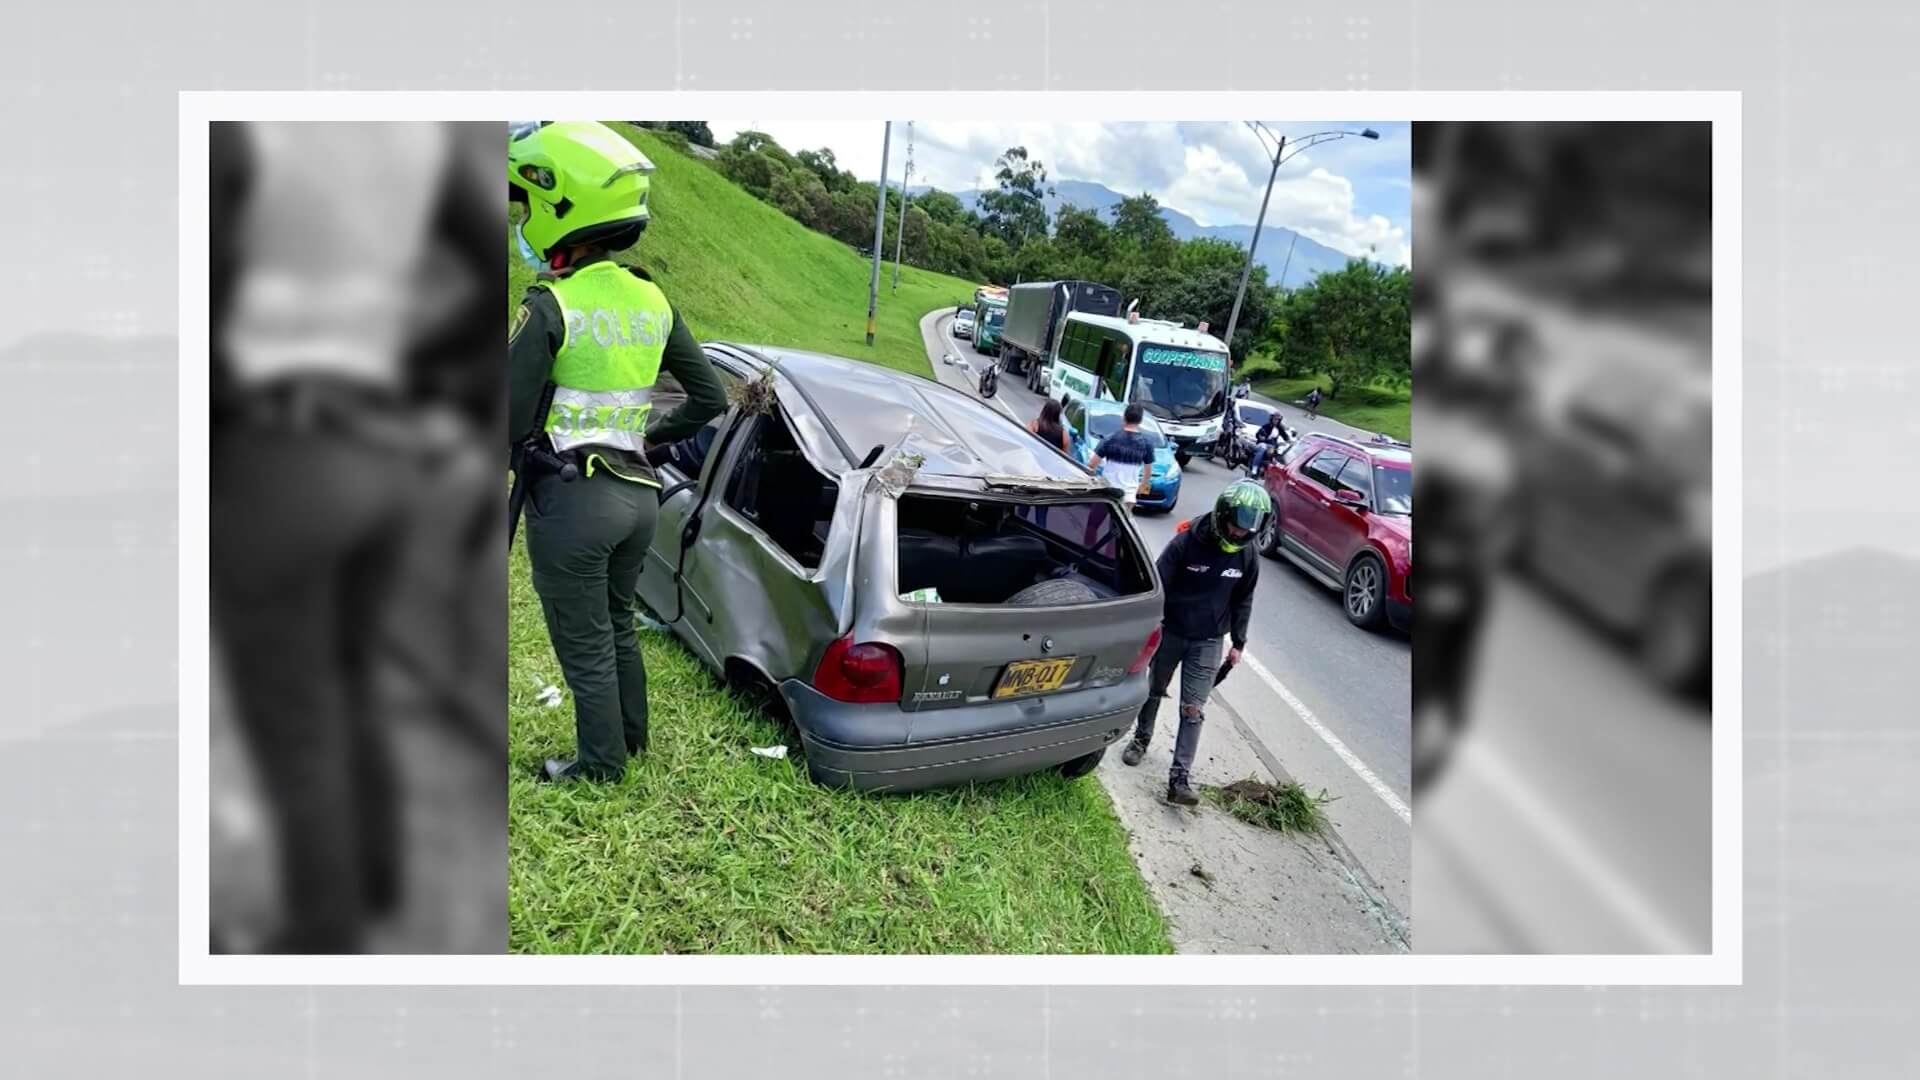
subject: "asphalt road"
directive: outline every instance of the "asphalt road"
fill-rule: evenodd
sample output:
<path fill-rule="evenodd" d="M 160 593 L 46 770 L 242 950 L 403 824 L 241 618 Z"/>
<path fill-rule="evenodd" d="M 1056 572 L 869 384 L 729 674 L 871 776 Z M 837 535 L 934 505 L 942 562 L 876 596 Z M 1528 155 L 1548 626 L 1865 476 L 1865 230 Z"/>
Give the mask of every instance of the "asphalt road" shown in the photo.
<path fill-rule="evenodd" d="M 1273 678 L 1270 682 L 1248 664 L 1228 677 L 1221 691 L 1291 774 L 1312 790 L 1325 789 L 1337 798 L 1327 809 L 1344 839 L 1402 912 L 1410 911 L 1411 828 L 1378 788 L 1382 787 L 1405 808 L 1411 804 L 1410 642 L 1404 634 L 1363 632 L 1346 621 L 1336 593 L 1322 588 L 1288 562 L 1263 561 L 1247 651 Z M 1220 490 L 1240 473 L 1200 458 L 1186 468 L 1179 502 L 1171 514 L 1140 514 L 1135 525 L 1155 553 L 1170 540 L 1179 521 L 1209 509 Z M 980 367 L 990 359 L 951 335 L 950 314 L 935 313 L 922 324 L 931 362 L 940 380 L 972 390 Z M 1028 391 L 1019 377 L 1003 374 L 994 400 L 1023 424 L 1037 416 L 1044 399 Z M 1301 410 L 1281 405 L 1289 426 L 1354 435 L 1357 430 L 1324 418 L 1308 419 Z M 942 362 L 945 352 L 967 360 L 968 370 Z M 1314 727 L 1315 723 L 1349 752 L 1344 756 Z M 1349 756 L 1378 778 L 1369 785 Z"/>

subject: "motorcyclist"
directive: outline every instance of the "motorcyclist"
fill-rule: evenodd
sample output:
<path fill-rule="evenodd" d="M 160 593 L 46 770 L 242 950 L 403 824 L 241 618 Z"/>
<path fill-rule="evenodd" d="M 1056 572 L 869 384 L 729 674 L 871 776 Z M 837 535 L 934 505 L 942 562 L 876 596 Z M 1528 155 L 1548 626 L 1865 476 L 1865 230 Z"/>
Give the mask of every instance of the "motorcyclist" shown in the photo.
<path fill-rule="evenodd" d="M 1139 765 L 1152 738 L 1159 703 L 1166 695 L 1176 668 L 1181 669 L 1180 720 L 1169 777 L 1168 800 L 1177 805 L 1196 806 L 1199 800 L 1190 784 L 1190 771 L 1196 754 L 1207 701 L 1222 658 L 1222 635 L 1231 637 L 1225 659 L 1238 664 L 1246 642 L 1261 559 L 1254 543 L 1272 518 L 1272 501 L 1262 486 L 1241 478 L 1223 489 L 1212 511 L 1182 523 L 1155 563 L 1166 593 L 1161 642 L 1152 661 L 1149 697 L 1138 714 L 1134 736 L 1121 755 L 1124 765 Z"/>
<path fill-rule="evenodd" d="M 1260 478 L 1265 459 L 1272 451 L 1276 450 L 1285 437 L 1285 426 L 1278 413 L 1270 413 L 1267 420 L 1258 431 L 1255 440 L 1256 444 L 1249 467 L 1249 476 L 1257 480 Z"/>

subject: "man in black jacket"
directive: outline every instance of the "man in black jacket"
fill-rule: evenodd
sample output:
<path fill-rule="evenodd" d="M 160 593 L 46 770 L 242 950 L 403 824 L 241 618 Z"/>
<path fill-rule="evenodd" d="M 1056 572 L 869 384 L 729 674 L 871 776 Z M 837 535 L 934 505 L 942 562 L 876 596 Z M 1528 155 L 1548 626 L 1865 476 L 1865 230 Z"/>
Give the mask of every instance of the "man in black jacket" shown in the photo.
<path fill-rule="evenodd" d="M 1254 542 L 1271 520 L 1272 502 L 1263 487 L 1249 480 L 1238 480 L 1222 491 L 1212 512 L 1183 523 L 1156 563 L 1166 597 L 1160 644 L 1152 663 L 1149 697 L 1138 715 L 1135 734 L 1121 757 L 1128 766 L 1140 763 L 1151 739 L 1160 700 L 1166 696 L 1176 667 L 1182 668 L 1180 723 L 1169 777 L 1168 800 L 1188 807 L 1199 802 L 1189 782 L 1203 721 L 1203 709 L 1221 661 L 1221 636 L 1231 635 L 1227 658 L 1237 663 L 1246 642 L 1260 559 Z"/>

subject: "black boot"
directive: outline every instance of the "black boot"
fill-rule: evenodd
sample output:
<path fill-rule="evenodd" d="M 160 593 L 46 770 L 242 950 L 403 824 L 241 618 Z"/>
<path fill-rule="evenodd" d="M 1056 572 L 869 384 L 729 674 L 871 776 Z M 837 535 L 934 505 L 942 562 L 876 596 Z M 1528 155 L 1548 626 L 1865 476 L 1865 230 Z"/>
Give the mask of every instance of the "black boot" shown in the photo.
<path fill-rule="evenodd" d="M 1147 745 L 1136 738 L 1130 741 L 1122 754 L 1122 760 L 1125 765 L 1136 766 L 1141 762 L 1147 750 Z"/>
<path fill-rule="evenodd" d="M 1179 774 L 1175 774 L 1170 777 L 1167 797 L 1169 802 L 1181 806 L 1198 806 L 1201 800 L 1190 785 L 1187 776 Z"/>

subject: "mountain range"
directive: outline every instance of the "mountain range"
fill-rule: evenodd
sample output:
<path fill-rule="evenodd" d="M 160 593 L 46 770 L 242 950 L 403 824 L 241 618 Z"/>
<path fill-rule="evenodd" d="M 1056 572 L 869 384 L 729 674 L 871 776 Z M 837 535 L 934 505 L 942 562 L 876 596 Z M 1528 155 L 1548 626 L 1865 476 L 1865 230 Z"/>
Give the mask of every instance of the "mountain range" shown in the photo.
<path fill-rule="evenodd" d="M 1263 227 L 1256 259 L 1267 268 L 1268 282 L 1297 287 L 1323 272 L 1344 268 L 1350 256 L 1279 225 Z M 1064 204 L 1095 212 L 1110 222 L 1112 210 L 1125 196 L 1095 181 L 1059 180 L 1053 182 L 1054 194 L 1044 201 L 1050 217 Z M 1182 211 L 1162 205 L 1159 212 L 1177 239 L 1186 240 L 1204 237 L 1225 240 L 1245 249 L 1255 230 L 1248 224 L 1203 226 Z M 976 210 L 981 190 L 950 191 L 969 210 Z M 927 185 L 910 186 L 909 192 L 916 197 L 931 189 Z"/>

